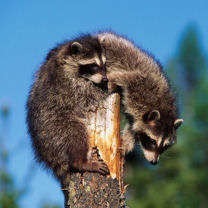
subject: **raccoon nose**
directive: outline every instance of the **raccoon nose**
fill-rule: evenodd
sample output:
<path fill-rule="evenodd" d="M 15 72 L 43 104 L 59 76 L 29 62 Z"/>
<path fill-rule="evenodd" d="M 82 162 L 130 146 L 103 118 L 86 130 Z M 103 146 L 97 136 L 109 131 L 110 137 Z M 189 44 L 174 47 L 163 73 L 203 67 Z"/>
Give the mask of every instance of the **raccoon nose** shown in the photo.
<path fill-rule="evenodd" d="M 153 160 L 149 162 L 153 165 L 155 165 L 159 162 L 157 160 Z"/>
<path fill-rule="evenodd" d="M 159 160 L 159 156 L 157 157 L 150 161 L 150 162 L 152 165 L 156 165 L 157 164 Z"/>
<path fill-rule="evenodd" d="M 103 77 L 102 81 L 104 82 L 108 82 L 108 78 L 107 77 Z"/>

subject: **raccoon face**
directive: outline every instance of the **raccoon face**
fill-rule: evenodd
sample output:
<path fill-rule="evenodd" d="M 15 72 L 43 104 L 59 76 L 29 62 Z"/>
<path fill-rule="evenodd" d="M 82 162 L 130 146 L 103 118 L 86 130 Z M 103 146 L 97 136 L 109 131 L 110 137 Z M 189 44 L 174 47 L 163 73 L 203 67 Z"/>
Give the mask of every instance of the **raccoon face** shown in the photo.
<path fill-rule="evenodd" d="M 147 113 L 143 115 L 142 122 L 140 122 L 140 127 L 137 126 L 138 123 L 133 125 L 135 126 L 133 128 L 135 132 L 135 137 L 138 142 L 139 142 L 145 158 L 152 164 L 155 165 L 159 160 L 159 156 L 176 142 L 176 131 L 181 124 L 183 123 L 183 119 L 177 119 L 173 122 L 170 122 L 170 124 L 166 123 L 162 123 L 162 119 L 160 115 L 159 111 L 155 110 L 152 111 Z"/>
<path fill-rule="evenodd" d="M 92 82 L 97 83 L 97 84 L 102 82 L 105 83 L 108 81 L 106 74 L 106 64 L 105 66 L 106 59 L 99 42 L 97 38 L 90 36 L 85 36 L 70 43 L 69 48 L 69 53 L 71 57 L 77 65 L 78 69 L 78 74 L 79 76 L 92 81 Z"/>

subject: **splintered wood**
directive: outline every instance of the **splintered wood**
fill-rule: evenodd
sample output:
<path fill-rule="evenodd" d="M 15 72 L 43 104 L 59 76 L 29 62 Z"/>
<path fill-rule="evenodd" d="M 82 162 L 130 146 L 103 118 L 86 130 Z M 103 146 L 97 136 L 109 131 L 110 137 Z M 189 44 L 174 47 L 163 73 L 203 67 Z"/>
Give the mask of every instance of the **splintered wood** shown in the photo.
<path fill-rule="evenodd" d="M 112 94 L 99 109 L 95 112 L 89 114 L 89 119 L 88 132 L 90 139 L 90 148 L 98 147 L 99 152 L 100 156 L 108 166 L 111 176 L 114 180 L 116 178 L 119 182 L 121 181 L 123 164 L 123 160 L 120 151 L 121 147 L 120 134 L 120 96 L 117 94 Z"/>
<path fill-rule="evenodd" d="M 96 172 L 84 172 L 82 173 L 78 172 L 70 173 L 67 179 L 66 184 L 68 184 L 64 190 L 65 200 L 65 208 L 87 208 L 85 207 L 94 208 L 126 208 L 125 197 L 125 189 L 123 185 L 123 158 L 121 154 L 120 127 L 120 98 L 118 94 L 114 94 L 109 96 L 105 103 L 93 112 L 90 112 L 86 120 L 89 121 L 88 126 L 88 133 L 90 141 L 89 147 L 93 160 L 95 161 L 101 158 L 107 164 L 110 171 L 110 175 L 106 176 Z"/>

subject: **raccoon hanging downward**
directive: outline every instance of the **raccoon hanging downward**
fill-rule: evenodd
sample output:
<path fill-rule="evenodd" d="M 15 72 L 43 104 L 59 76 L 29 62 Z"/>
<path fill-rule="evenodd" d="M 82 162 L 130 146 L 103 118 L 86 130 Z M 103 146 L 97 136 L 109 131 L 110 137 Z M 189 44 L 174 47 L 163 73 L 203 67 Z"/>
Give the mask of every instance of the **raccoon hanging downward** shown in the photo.
<path fill-rule="evenodd" d="M 121 91 L 124 111 L 130 123 L 125 127 L 123 135 L 123 144 L 125 153 L 130 151 L 134 148 L 135 140 L 139 142 L 142 150 L 146 159 L 153 164 L 157 163 L 159 159 L 159 155 L 175 143 L 176 139 L 176 129 L 182 124 L 183 120 L 178 118 L 176 105 L 175 104 L 175 99 L 167 79 L 165 76 L 161 66 L 155 59 L 126 39 L 113 33 L 105 33 L 98 33 L 98 38 L 102 46 L 105 50 L 106 60 L 107 75 L 109 82 L 109 87 L 111 91 L 115 91 L 119 88 Z"/>
<path fill-rule="evenodd" d="M 107 96 L 107 92 L 102 89 L 107 83 L 107 79 L 105 75 L 105 59 L 102 55 L 102 50 L 97 38 L 89 35 L 85 35 L 71 41 L 61 44 L 52 50 L 48 55 L 45 61 L 38 72 L 34 83 L 31 89 L 27 103 L 27 118 L 28 130 L 31 136 L 34 150 L 37 159 L 48 167 L 52 169 L 56 177 L 62 182 L 66 174 L 72 170 L 85 171 L 93 171 L 108 175 L 109 171 L 107 166 L 103 161 L 93 162 L 91 160 L 88 147 L 88 137 L 86 129 L 86 116 L 87 112 L 92 111 L 96 106 L 97 108 Z M 95 86 L 96 82 L 99 86 Z"/>

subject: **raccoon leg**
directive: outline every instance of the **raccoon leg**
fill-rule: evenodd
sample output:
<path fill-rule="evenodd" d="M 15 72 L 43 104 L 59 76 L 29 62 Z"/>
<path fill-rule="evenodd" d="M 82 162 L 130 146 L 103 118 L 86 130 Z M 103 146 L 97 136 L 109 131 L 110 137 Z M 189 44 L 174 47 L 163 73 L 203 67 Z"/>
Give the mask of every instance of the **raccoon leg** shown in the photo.
<path fill-rule="evenodd" d="M 96 172 L 103 174 L 101 175 L 105 175 L 109 174 L 109 170 L 107 165 L 106 165 L 102 159 L 101 159 L 97 161 L 88 160 L 87 162 L 78 161 L 74 162 L 72 168 L 73 168 L 79 171 L 83 171 Z"/>
<path fill-rule="evenodd" d="M 73 164 L 73 168 L 76 168 L 77 170 L 84 171 L 94 172 L 98 172 L 104 175 L 109 174 L 109 170 L 108 167 L 100 157 L 99 154 L 97 147 L 93 148 L 92 147 L 92 151 L 89 151 L 88 154 L 88 160 L 85 162 L 79 161 L 75 161 Z"/>
<path fill-rule="evenodd" d="M 109 170 L 107 166 L 104 162 L 103 160 L 99 159 L 99 157 L 97 157 L 95 161 L 94 157 L 95 158 L 93 154 L 97 154 L 97 152 L 94 152 L 89 149 L 89 136 L 88 136 L 85 124 L 81 122 L 71 122 L 70 125 L 70 137 L 71 145 L 69 145 L 68 154 L 69 154 L 70 162 L 70 169 L 74 171 L 79 171 L 83 172 L 87 171 L 92 172 L 98 172 L 104 175 L 109 174 Z"/>
<path fill-rule="evenodd" d="M 112 72 L 107 75 L 108 79 L 108 92 L 111 93 L 115 92 L 119 86 L 123 86 L 122 79 L 124 75 L 124 73 L 120 72 Z"/>

